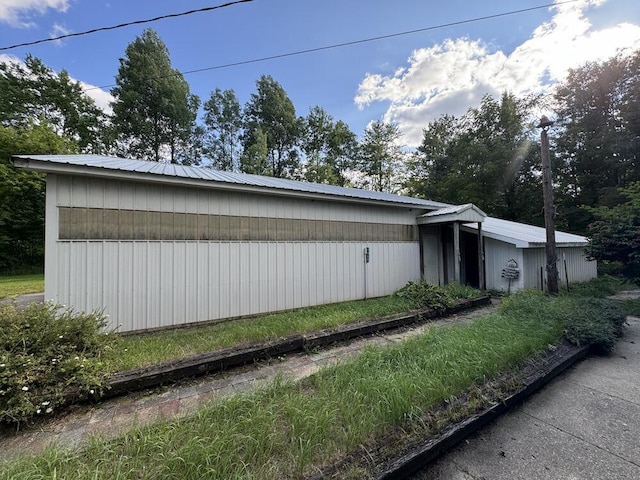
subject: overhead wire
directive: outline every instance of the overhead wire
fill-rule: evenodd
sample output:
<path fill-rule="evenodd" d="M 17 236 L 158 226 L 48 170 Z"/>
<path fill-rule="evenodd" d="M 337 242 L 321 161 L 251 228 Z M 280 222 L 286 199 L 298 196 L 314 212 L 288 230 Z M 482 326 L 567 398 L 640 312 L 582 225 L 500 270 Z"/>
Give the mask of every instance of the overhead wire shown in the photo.
<path fill-rule="evenodd" d="M 290 57 L 367 43 L 451 27 L 525 13 L 529 12 L 577 2 L 583 0 L 564 0 L 536 6 L 456 21 L 439 24 L 421 28 L 349 41 L 311 48 L 223 64 L 179 72 L 184 75 L 228 68 Z M 55 37 L 17 44 L 5 47 L 0 47 L 0 52 L 15 48 L 86 35 L 102 31 L 112 30 L 129 26 L 147 23 L 225 8 L 239 4 L 252 2 L 254 0 L 235 0 L 221 5 L 200 8 L 178 13 L 163 15 L 149 19 L 132 21 L 111 26 L 92 29 L 83 32 L 71 33 Z M 106 85 L 86 88 L 85 91 L 115 87 L 115 84 Z M 167 75 L 176 74 L 175 70 Z"/>
<path fill-rule="evenodd" d="M 574 3 L 583 0 L 562 0 L 564 1 L 549 3 L 542 5 L 489 15 L 435 25 L 421 28 L 361 39 L 317 47 L 278 54 L 212 66 L 189 70 L 182 71 L 181 74 L 184 75 L 228 68 L 279 59 L 306 54 L 351 46 L 392 38 L 419 33 L 477 22 L 525 13 L 560 5 Z M 110 88 L 115 86 L 115 84 L 98 86 L 85 89 L 85 91 L 100 89 Z"/>
<path fill-rule="evenodd" d="M 74 37 L 83 36 L 103 31 L 113 30 L 135 25 L 145 24 L 167 19 L 174 18 L 211 11 L 229 7 L 239 4 L 251 2 L 255 0 L 235 0 L 226 3 L 214 6 L 200 8 L 178 13 L 168 14 L 163 15 L 148 19 L 131 21 L 110 26 L 100 27 L 80 32 L 70 33 L 52 37 L 12 45 L 3 47 L 0 47 L 0 51 L 5 51 L 21 47 L 31 46 L 48 42 L 52 42 Z"/>

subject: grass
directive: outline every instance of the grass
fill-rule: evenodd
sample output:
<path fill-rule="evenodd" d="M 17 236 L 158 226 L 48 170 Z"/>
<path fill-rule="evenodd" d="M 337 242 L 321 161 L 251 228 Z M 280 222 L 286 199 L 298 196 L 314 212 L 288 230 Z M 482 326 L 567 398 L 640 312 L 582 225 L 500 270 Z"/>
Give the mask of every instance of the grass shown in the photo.
<path fill-rule="evenodd" d="M 44 292 L 44 274 L 30 274 L 28 275 L 21 275 L 0 277 L 0 298 L 12 297 L 17 295 Z"/>
<path fill-rule="evenodd" d="M 80 450 L 69 450 L 59 447 L 50 448 L 40 455 L 22 457 L 16 461 L 0 464 L 0 478 L 23 479 L 66 478 L 165 479 L 230 479 L 235 478 L 268 479 L 300 478 L 324 468 L 364 445 L 374 442 L 390 430 L 410 427 L 451 399 L 501 373 L 516 367 L 561 338 L 564 307 L 557 307 L 557 300 L 537 295 L 510 296 L 506 307 L 471 324 L 448 327 L 433 327 L 424 334 L 392 347 L 372 347 L 354 359 L 295 383 L 279 379 L 267 389 L 249 394 L 242 394 L 213 403 L 193 417 L 135 429 L 114 440 L 96 439 Z"/>
<path fill-rule="evenodd" d="M 376 318 L 410 311 L 418 307 L 411 298 L 393 295 L 386 297 L 311 307 L 297 310 L 226 322 L 213 325 L 186 329 L 119 337 L 109 355 L 105 359 L 105 366 L 109 372 L 116 372 L 150 365 L 165 361 L 183 358 L 193 355 L 227 348 L 278 340 L 296 334 L 303 334 L 332 328 L 353 323 L 370 318 Z M 445 286 L 437 290 L 452 298 L 466 298 L 479 295 L 478 291 L 457 285 Z"/>

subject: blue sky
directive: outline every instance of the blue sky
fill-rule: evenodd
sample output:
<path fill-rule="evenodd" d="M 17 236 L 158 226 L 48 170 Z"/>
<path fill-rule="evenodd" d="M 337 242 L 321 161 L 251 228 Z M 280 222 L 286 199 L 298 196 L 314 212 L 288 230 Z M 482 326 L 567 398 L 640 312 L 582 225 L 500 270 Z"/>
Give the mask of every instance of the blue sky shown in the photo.
<path fill-rule="evenodd" d="M 606 59 L 621 49 L 640 49 L 640 2 L 636 0 L 579 0 L 525 13 L 412 34 L 337 49 L 186 75 L 193 91 L 205 101 L 214 88 L 233 89 L 243 105 L 255 90 L 255 81 L 263 74 L 271 75 L 287 91 L 299 115 L 306 115 L 311 107 L 319 104 L 337 120 L 345 120 L 359 136 L 371 120 L 393 121 L 400 125 L 405 145 L 418 145 L 422 129 L 429 121 L 445 113 L 459 115 L 478 103 L 484 93 L 498 95 L 506 89 L 518 95 L 543 91 L 564 78 L 568 69 L 588 61 Z M 66 69 L 72 77 L 91 86 L 107 87 L 87 91 L 105 108 L 109 102 L 108 93 L 127 45 L 148 26 L 156 30 L 168 47 L 174 67 L 182 71 L 199 69 L 428 27 L 543 5 L 552 1 L 513 0 L 505 1 L 450 0 L 446 2 L 419 0 L 257 0 L 253 2 L 189 16 L 0 52 L 0 60 L 15 61 L 30 53 L 55 70 Z M 153 0 L 0 0 L 0 47 L 70 32 L 74 32 L 220 4 L 221 0 L 184 0 L 180 2 Z"/>

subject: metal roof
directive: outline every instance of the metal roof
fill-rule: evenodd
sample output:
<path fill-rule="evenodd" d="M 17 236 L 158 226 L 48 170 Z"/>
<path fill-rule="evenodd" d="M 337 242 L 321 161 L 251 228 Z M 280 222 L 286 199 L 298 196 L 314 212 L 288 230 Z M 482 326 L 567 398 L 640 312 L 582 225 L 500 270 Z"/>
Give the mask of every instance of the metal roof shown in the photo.
<path fill-rule="evenodd" d="M 482 225 L 482 232 L 484 236 L 513 244 L 517 247 L 522 248 L 543 247 L 546 243 L 546 232 L 545 228 L 490 217 L 486 217 Z M 588 242 L 588 238 L 578 235 L 556 231 L 555 236 L 557 246 L 561 247 L 580 246 L 586 246 Z M 477 230 L 477 224 L 472 223 L 463 225 L 467 228 Z"/>
<path fill-rule="evenodd" d="M 453 205 L 418 216 L 418 224 L 439 224 L 451 222 L 483 222 L 487 215 L 480 208 L 471 203 L 460 205 Z"/>
<path fill-rule="evenodd" d="M 127 178 L 143 176 L 148 180 L 162 181 L 169 178 L 178 179 L 184 184 L 202 185 L 202 182 L 211 182 L 221 186 L 232 186 L 237 188 L 266 189 L 278 192 L 333 196 L 347 200 L 389 203 L 432 209 L 449 206 L 443 203 L 397 195 L 389 193 L 349 188 L 270 177 L 214 170 L 209 168 L 187 166 L 96 155 L 13 155 L 12 159 L 17 167 L 25 168 L 48 173 L 83 174 Z"/>

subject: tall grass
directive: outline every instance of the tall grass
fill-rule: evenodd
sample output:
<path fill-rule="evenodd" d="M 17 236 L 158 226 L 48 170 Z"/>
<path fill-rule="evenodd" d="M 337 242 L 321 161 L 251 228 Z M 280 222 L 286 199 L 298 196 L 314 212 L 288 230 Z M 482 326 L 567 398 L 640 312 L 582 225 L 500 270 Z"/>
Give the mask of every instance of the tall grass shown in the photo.
<path fill-rule="evenodd" d="M 515 307 L 516 300 L 498 313 L 484 317 L 472 324 L 449 327 L 433 327 L 425 334 L 391 348 L 372 347 L 356 358 L 294 384 L 280 379 L 267 389 L 222 400 L 202 410 L 194 417 L 136 429 L 115 440 L 96 440 L 81 450 L 48 449 L 43 455 L 26 457 L 0 466 L 0 478 L 23 479 L 61 478 L 212 479 L 229 479 L 240 478 L 263 479 L 299 478 L 330 464 L 364 443 L 381 436 L 390 429 L 405 425 L 451 398 L 497 374 L 520 364 L 533 355 L 559 340 L 562 334 L 559 316 L 538 297 L 524 296 L 519 307 Z"/>
<path fill-rule="evenodd" d="M 420 298 L 397 294 L 386 297 L 324 305 L 221 323 L 214 325 L 186 329 L 119 337 L 111 356 L 104 361 L 109 372 L 120 371 L 216 350 L 278 340 L 296 334 L 303 334 L 337 327 L 368 319 L 406 312 L 426 306 L 420 303 Z M 469 298 L 480 295 L 478 290 L 458 285 L 450 285 L 442 287 L 431 287 L 432 293 L 446 299 L 453 305 L 456 299 Z"/>

